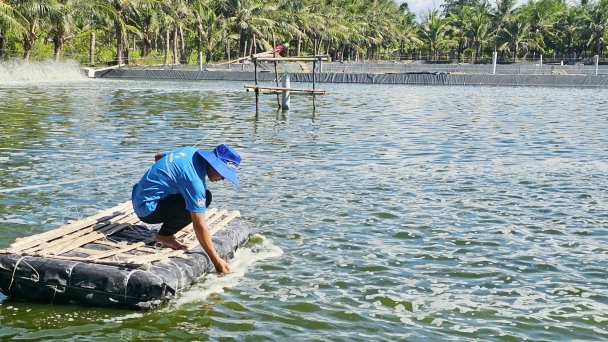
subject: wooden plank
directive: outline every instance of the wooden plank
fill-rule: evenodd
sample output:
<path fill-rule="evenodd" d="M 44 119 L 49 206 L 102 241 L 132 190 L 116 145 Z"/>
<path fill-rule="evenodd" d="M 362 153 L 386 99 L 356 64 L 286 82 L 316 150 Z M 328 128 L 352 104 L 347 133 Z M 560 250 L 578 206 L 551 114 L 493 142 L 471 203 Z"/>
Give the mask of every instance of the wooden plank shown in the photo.
<path fill-rule="evenodd" d="M 225 227 L 227 224 L 235 218 L 240 216 L 240 212 L 238 211 L 233 211 L 233 212 L 220 222 L 216 224 L 213 228 L 210 229 L 210 234 L 213 235 L 218 231 Z"/>
<path fill-rule="evenodd" d="M 32 248 L 30 248 L 22 252 L 31 253 L 46 249 L 54 249 L 54 246 L 61 245 L 65 245 L 66 242 L 70 242 L 79 237 L 90 233 L 97 230 L 103 230 L 110 226 L 115 226 L 128 217 L 137 217 L 133 214 L 125 214 L 114 217 L 114 220 L 105 221 L 96 225 L 84 228 L 70 234 L 51 241 L 44 242 Z"/>
<path fill-rule="evenodd" d="M 168 249 L 171 251 L 168 253 L 159 253 L 151 255 L 145 256 L 138 256 L 131 258 L 125 260 L 125 263 L 130 264 L 136 264 L 140 265 L 146 263 L 162 260 L 162 259 L 181 255 L 185 253 L 185 250 L 174 250 Z"/>
<path fill-rule="evenodd" d="M 116 223 L 95 231 L 89 233 L 79 237 L 78 238 L 65 241 L 62 243 L 54 246 L 50 248 L 42 249 L 38 252 L 41 256 L 55 255 L 59 255 L 71 251 L 73 248 L 80 247 L 86 244 L 115 233 L 131 225 L 131 222 L 124 223 Z M 139 220 L 136 215 L 132 221 L 136 222 Z"/>
<path fill-rule="evenodd" d="M 88 255 L 87 257 L 83 257 L 88 261 L 92 261 L 88 259 L 97 255 L 105 253 L 114 250 L 98 250 L 87 248 L 81 247 L 79 247 L 72 250 L 72 252 L 74 252 L 83 253 Z M 115 256 L 122 259 L 129 258 L 135 256 L 132 254 L 116 254 Z"/>
<path fill-rule="evenodd" d="M 97 254 L 89 257 L 90 261 L 94 262 L 100 259 L 106 258 L 112 256 L 114 256 L 118 254 L 130 251 L 139 247 L 145 245 L 144 242 L 140 242 L 130 245 L 128 245 L 122 248 L 106 252 L 101 254 Z"/>
<path fill-rule="evenodd" d="M 141 252 L 148 253 L 157 253 L 158 251 L 159 250 L 152 247 L 143 246 L 139 246 L 136 250 Z M 98 244 L 116 247 L 116 248 L 120 248 L 120 246 L 116 243 L 108 241 L 98 240 L 93 242 L 93 243 Z M 145 243 L 147 242 L 143 241 L 141 241 Z"/>
<path fill-rule="evenodd" d="M 312 93 L 319 94 L 321 95 L 326 93 L 326 91 L 322 89 L 315 89 L 293 88 L 275 87 L 271 86 L 251 85 L 245 85 L 243 86 L 247 89 L 253 89 L 253 90 L 257 89 L 261 90 L 264 89 L 272 91 L 279 91 L 288 90 L 291 94 L 291 92 L 298 93 L 298 92 L 303 93 Z"/>
<path fill-rule="evenodd" d="M 259 62 L 265 61 L 278 62 L 287 62 L 310 61 L 329 61 L 329 57 L 325 55 L 319 55 L 321 56 L 299 57 L 254 57 L 253 59 L 258 61 Z"/>
<path fill-rule="evenodd" d="M 208 226 L 209 227 L 210 226 L 217 220 L 227 213 L 227 211 L 225 210 L 221 210 L 215 215 L 209 219 L 206 219 L 206 223 Z M 184 237 L 183 240 L 187 242 L 193 240 L 196 236 L 195 232 L 193 231 Z"/>
<path fill-rule="evenodd" d="M 219 223 L 208 228 L 209 230 L 210 235 L 212 236 L 220 230 L 224 228 L 230 221 L 237 217 L 240 217 L 240 213 L 238 211 L 234 211 L 231 213 Z M 195 233 L 192 233 L 186 241 L 193 240 L 192 242 L 188 243 L 188 250 L 189 250 L 196 247 L 199 243 L 197 239 L 193 239 L 192 237 L 196 237 Z"/>
<path fill-rule="evenodd" d="M 6 251 L 9 253 L 17 253 L 20 251 L 33 247 L 51 240 L 71 233 L 88 226 L 109 220 L 124 213 L 126 207 L 131 206 L 130 211 L 132 211 L 132 206 L 130 200 L 112 208 L 101 212 L 85 219 L 77 221 L 53 230 L 20 239 L 11 245 Z"/>

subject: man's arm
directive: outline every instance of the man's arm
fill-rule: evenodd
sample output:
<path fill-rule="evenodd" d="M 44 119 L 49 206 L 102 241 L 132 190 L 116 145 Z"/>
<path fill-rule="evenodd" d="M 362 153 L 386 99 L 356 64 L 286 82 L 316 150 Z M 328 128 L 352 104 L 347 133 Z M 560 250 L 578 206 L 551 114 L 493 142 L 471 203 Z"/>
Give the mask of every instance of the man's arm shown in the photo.
<path fill-rule="evenodd" d="M 221 273 L 225 273 L 230 272 L 230 267 L 227 265 L 226 261 L 219 257 L 212 243 L 212 239 L 207 226 L 205 222 L 205 214 L 191 212 L 191 217 L 195 233 L 200 244 L 209 256 L 215 267 L 217 271 Z"/>

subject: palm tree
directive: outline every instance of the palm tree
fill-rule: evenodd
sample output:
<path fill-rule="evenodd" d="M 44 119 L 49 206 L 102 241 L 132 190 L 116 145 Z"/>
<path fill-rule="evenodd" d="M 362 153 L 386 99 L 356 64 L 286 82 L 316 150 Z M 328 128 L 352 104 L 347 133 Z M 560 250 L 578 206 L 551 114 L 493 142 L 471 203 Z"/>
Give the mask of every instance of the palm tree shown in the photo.
<path fill-rule="evenodd" d="M 240 55 L 240 48 L 243 38 L 251 37 L 253 42 L 258 37 L 257 44 L 261 44 L 270 49 L 270 45 L 262 31 L 266 27 L 271 27 L 276 23 L 268 17 L 269 13 L 276 9 L 276 4 L 262 0 L 236 0 L 231 8 L 230 15 L 227 16 L 229 21 L 235 29 L 238 36 L 237 53 L 236 58 L 238 59 Z M 257 48 L 252 44 L 252 52 Z"/>
<path fill-rule="evenodd" d="M 23 34 L 24 60 L 29 60 L 31 51 L 35 42 L 39 37 L 44 24 L 46 23 L 50 14 L 58 9 L 58 3 L 54 0 L 24 0 L 16 2 L 14 7 L 21 15 L 26 22 L 26 30 Z"/>
<path fill-rule="evenodd" d="M 583 19 L 582 13 L 580 7 L 570 7 L 563 11 L 556 25 L 556 31 L 563 51 L 570 53 L 574 52 L 575 46 L 579 45 L 579 43 L 583 27 L 582 23 Z"/>
<path fill-rule="evenodd" d="M 491 29 L 491 25 L 489 9 L 488 5 L 482 4 L 473 8 L 464 27 L 465 35 L 470 38 L 472 44 L 475 48 L 475 56 L 480 56 L 483 52 L 483 47 L 484 43 L 487 43 L 492 34 Z"/>
<path fill-rule="evenodd" d="M 589 4 L 589 6 L 584 6 L 583 16 L 584 16 L 588 28 L 590 32 L 590 36 L 587 42 L 588 46 L 595 46 L 595 53 L 601 58 L 603 55 L 603 48 L 602 48 L 604 36 L 608 29 L 608 0 L 600 0 L 595 3 Z"/>
<path fill-rule="evenodd" d="M 561 15 L 565 9 L 565 3 L 561 0 L 540 0 L 536 1 L 530 0 L 528 3 L 521 7 L 519 14 L 525 17 L 521 19 L 529 23 L 531 31 L 537 34 L 538 45 L 540 49 L 544 49 L 549 41 L 555 40 L 557 36 L 556 25 Z"/>
<path fill-rule="evenodd" d="M 428 44 L 429 52 L 433 54 L 433 58 L 436 60 L 438 56 L 439 49 L 452 41 L 447 34 L 450 28 L 449 21 L 442 16 L 437 10 L 428 10 L 427 14 L 423 19 L 420 25 L 419 31 L 423 41 Z"/>
<path fill-rule="evenodd" d="M 96 10 L 97 3 L 93 1 L 79 0 L 58 0 L 55 10 L 49 12 L 49 27 L 47 39 L 53 42 L 54 46 L 54 59 L 58 62 L 64 43 L 81 35 L 87 31 L 80 29 L 88 28 L 87 23 L 78 24 L 77 22 L 87 21 L 89 15 Z"/>
<path fill-rule="evenodd" d="M 109 13 L 110 13 L 114 22 L 116 45 L 116 55 L 115 62 L 119 65 L 123 64 L 123 53 L 125 50 L 125 44 L 128 44 L 127 37 L 127 30 L 136 33 L 138 32 L 136 27 L 129 24 L 131 19 L 130 16 L 135 7 L 145 2 L 152 3 L 157 2 L 157 0 L 101 0 L 106 2 L 110 9 Z"/>
<path fill-rule="evenodd" d="M 19 34 L 27 32 L 26 26 L 27 24 L 24 18 L 17 12 L 7 3 L 0 0 L 0 58 L 3 58 L 5 49 L 5 44 L 7 35 L 12 33 Z"/>
<path fill-rule="evenodd" d="M 518 15 L 510 21 L 506 23 L 505 27 L 500 31 L 497 40 L 499 45 L 498 49 L 500 50 L 513 51 L 513 61 L 515 62 L 518 55 L 522 50 L 526 54 L 530 49 L 539 48 L 537 40 L 537 36 L 531 29 L 531 23 L 525 20 L 524 16 Z"/>

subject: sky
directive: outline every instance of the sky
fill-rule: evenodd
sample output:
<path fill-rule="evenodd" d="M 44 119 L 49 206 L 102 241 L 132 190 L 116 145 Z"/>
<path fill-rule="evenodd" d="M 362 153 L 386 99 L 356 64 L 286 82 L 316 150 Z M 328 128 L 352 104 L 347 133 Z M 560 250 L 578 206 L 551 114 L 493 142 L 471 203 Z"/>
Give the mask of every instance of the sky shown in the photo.
<path fill-rule="evenodd" d="M 421 12 L 426 13 L 427 9 L 436 9 L 441 10 L 440 6 L 443 4 L 443 0 L 409 0 L 405 1 L 401 0 L 396 0 L 397 3 L 400 4 L 407 1 L 410 11 L 420 17 Z"/>
<path fill-rule="evenodd" d="M 442 0 L 395 0 L 397 4 L 400 4 L 407 1 L 410 11 L 416 15 L 418 20 L 421 16 L 421 13 L 426 14 L 428 9 L 432 10 L 436 9 L 440 11 L 443 9 L 440 6 L 445 2 Z M 516 6 L 519 6 L 528 1 L 526 0 L 516 0 Z M 495 4 L 496 0 L 490 0 L 490 4 Z"/>

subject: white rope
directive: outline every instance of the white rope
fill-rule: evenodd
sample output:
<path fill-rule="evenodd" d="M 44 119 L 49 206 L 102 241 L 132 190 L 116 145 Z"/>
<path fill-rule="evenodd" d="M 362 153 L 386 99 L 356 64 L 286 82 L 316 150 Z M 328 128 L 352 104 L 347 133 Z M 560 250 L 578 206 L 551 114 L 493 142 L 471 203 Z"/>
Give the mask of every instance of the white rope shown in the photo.
<path fill-rule="evenodd" d="M 127 301 L 127 292 L 128 282 L 131 275 L 137 271 L 139 271 L 138 269 L 134 269 L 126 276 L 124 284 L 125 288 L 124 297 L 124 302 L 126 305 Z"/>
<path fill-rule="evenodd" d="M 96 177 L 60 182 L 51 182 L 49 183 L 32 185 L 20 187 L 7 189 L 0 189 L 0 193 L 4 193 L 23 190 L 36 189 L 56 186 L 77 183 L 81 183 L 87 181 L 105 179 L 119 175 L 124 174 L 129 172 L 125 172 L 121 173 Z M 133 171 L 129 171 L 132 173 Z"/>
<path fill-rule="evenodd" d="M 10 290 L 14 281 L 17 268 L 19 264 L 23 259 L 27 257 L 28 256 L 22 256 L 16 263 L 12 274 L 11 281 L 9 285 L 8 290 Z M 40 278 L 39 274 L 35 268 L 25 261 L 23 262 L 30 267 L 36 274 L 35 277 L 32 277 L 29 279 L 35 282 L 38 282 Z M 24 277 L 19 277 L 22 278 Z"/>
<path fill-rule="evenodd" d="M 65 218 L 69 215 L 72 209 L 74 209 L 76 212 L 77 219 L 80 220 L 81 218 L 81 216 L 77 206 L 69 206 L 67 213 L 62 217 L 62 224 L 66 224 L 64 222 Z"/>
<path fill-rule="evenodd" d="M 67 285 L 71 290 L 71 278 L 74 267 L 80 263 L 81 262 L 77 262 L 72 265 L 72 266 L 67 269 L 68 273 L 68 278 Z"/>
<path fill-rule="evenodd" d="M 171 259 L 168 259 L 168 261 L 174 265 L 176 265 L 175 266 L 179 272 L 182 281 L 181 282 L 183 285 L 183 287 L 187 286 L 184 278 L 184 274 L 180 271 L 181 269 L 181 267 Z M 179 286 L 179 282 L 178 280 L 175 289 L 176 289 L 176 293 L 180 290 Z"/>
<path fill-rule="evenodd" d="M 204 137 L 192 146 L 193 147 L 195 147 L 206 139 L 212 133 L 220 127 L 226 122 L 227 122 L 228 118 L 224 118 L 224 120 L 212 130 Z M 247 93 L 245 99 L 242 100 L 236 108 L 232 111 L 231 115 L 235 113 L 248 98 L 249 98 L 250 94 L 251 93 Z"/>

